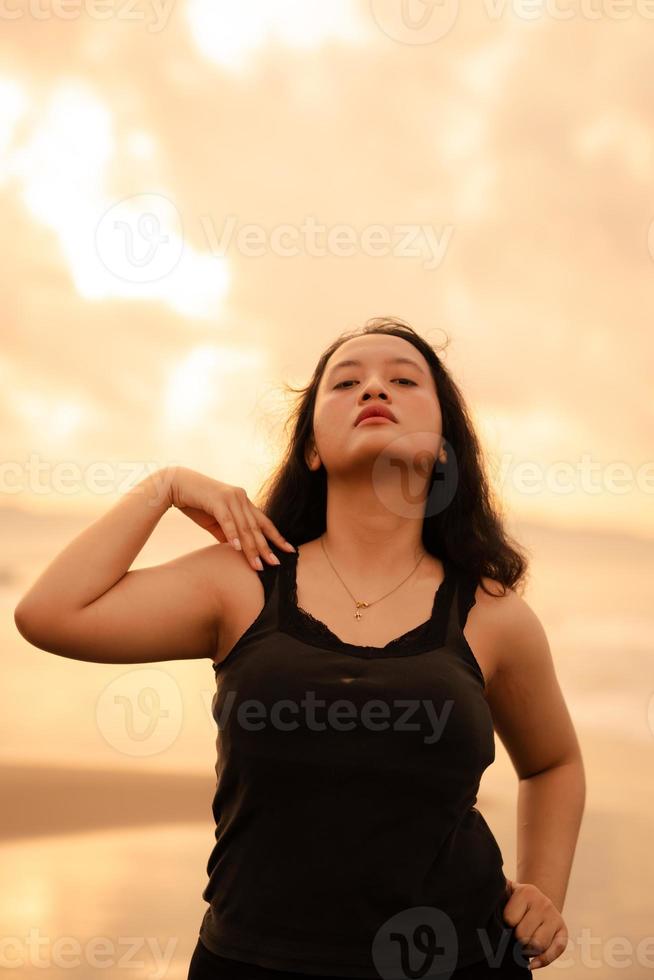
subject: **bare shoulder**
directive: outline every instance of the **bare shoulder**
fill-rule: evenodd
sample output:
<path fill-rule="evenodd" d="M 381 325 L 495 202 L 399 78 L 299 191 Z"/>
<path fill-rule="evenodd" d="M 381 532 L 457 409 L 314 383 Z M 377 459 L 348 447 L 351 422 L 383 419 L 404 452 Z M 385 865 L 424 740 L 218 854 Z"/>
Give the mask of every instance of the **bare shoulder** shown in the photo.
<path fill-rule="evenodd" d="M 475 592 L 475 602 L 468 619 L 471 631 L 477 635 L 486 648 L 493 667 L 493 675 L 497 677 L 501 674 L 516 668 L 526 670 L 535 667 L 538 661 L 542 662 L 551 656 L 544 628 L 538 616 L 525 598 L 513 588 L 504 585 L 498 580 L 483 576 Z"/>
<path fill-rule="evenodd" d="M 476 604 L 483 614 L 484 625 L 493 639 L 497 649 L 497 669 L 505 671 L 514 666 L 518 657 L 523 665 L 528 658 L 541 660 L 549 655 L 547 640 L 543 626 L 538 616 L 525 598 L 513 588 L 504 585 L 497 580 L 483 576 L 475 594 Z"/>
<path fill-rule="evenodd" d="M 475 592 L 475 601 L 469 612 L 464 629 L 464 635 L 477 660 L 485 679 L 485 686 L 488 690 L 500 667 L 504 648 L 502 637 L 503 624 L 511 619 L 514 598 L 519 598 L 512 590 L 504 588 L 500 582 L 487 577 L 483 577 Z"/>
<path fill-rule="evenodd" d="M 217 543 L 183 553 L 161 564 L 160 568 L 173 570 L 182 575 L 197 586 L 202 588 L 204 594 L 209 596 L 220 607 L 221 601 L 228 592 L 230 583 L 230 577 L 234 568 L 236 555 L 233 549 L 229 545 Z"/>
<path fill-rule="evenodd" d="M 221 622 L 224 615 L 229 615 L 229 610 L 233 607 L 235 598 L 243 593 L 248 587 L 256 589 L 257 574 L 243 553 L 237 551 L 227 543 L 216 543 L 173 559 L 169 564 L 187 568 L 190 574 L 197 576 L 199 583 L 212 595 L 221 615 Z"/>
<path fill-rule="evenodd" d="M 488 593 L 479 585 L 475 593 L 476 602 L 469 616 L 477 613 L 476 628 L 493 665 L 493 672 L 486 690 L 486 696 L 492 714 L 495 729 L 508 752 L 520 778 L 526 778 L 562 761 L 579 755 L 579 747 L 570 714 L 560 688 L 546 631 L 540 618 L 527 600 L 513 588 L 506 588 L 493 579 L 483 578 Z"/>
<path fill-rule="evenodd" d="M 212 651 L 211 658 L 215 661 L 224 642 L 231 634 L 235 625 L 234 619 L 245 604 L 255 602 L 260 590 L 257 574 L 244 554 L 232 548 L 228 543 L 215 543 L 181 555 L 165 563 L 165 567 L 187 577 L 189 588 L 197 590 L 197 596 L 204 596 L 204 601 L 213 611 L 218 636 L 216 649 Z"/>
<path fill-rule="evenodd" d="M 497 630 L 502 631 L 525 627 L 532 613 L 526 601 L 515 589 L 504 585 L 498 580 L 488 577 L 482 576 L 475 592 L 475 604 L 473 608 L 478 610 L 483 616 L 485 628 L 493 631 Z"/>
<path fill-rule="evenodd" d="M 219 624 L 216 647 L 211 658 L 214 663 L 219 663 L 228 653 L 236 641 L 259 613 L 265 600 L 264 588 L 259 574 L 251 565 L 244 553 L 236 550 L 226 543 L 207 548 L 204 571 L 205 580 L 210 582 L 209 586 L 214 592 L 219 612 L 218 616 Z M 264 569 L 270 566 L 264 561 Z"/>

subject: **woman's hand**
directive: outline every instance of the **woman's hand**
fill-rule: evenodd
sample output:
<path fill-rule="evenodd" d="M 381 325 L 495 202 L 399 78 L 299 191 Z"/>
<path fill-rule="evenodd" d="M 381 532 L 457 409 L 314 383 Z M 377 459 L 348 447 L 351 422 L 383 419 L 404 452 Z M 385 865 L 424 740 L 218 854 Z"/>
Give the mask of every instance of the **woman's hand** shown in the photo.
<path fill-rule="evenodd" d="M 559 911 L 551 900 L 535 885 L 528 883 L 519 883 L 507 879 L 507 892 L 508 900 L 503 910 L 504 921 L 514 928 L 516 937 L 522 945 L 522 951 L 526 957 L 535 956 L 529 963 L 529 969 L 535 969 L 547 965 L 562 954 L 568 944 L 568 932 L 564 921 Z"/>
<path fill-rule="evenodd" d="M 259 554 L 273 564 L 279 564 L 278 559 L 271 551 L 264 535 L 286 550 L 295 551 L 293 545 L 286 541 L 269 518 L 249 500 L 246 492 L 242 487 L 230 485 L 183 466 L 171 466 L 169 472 L 170 486 L 169 490 L 171 503 L 201 527 L 210 532 L 221 544 L 228 541 L 235 549 L 243 551 L 254 568 L 263 569 Z"/>

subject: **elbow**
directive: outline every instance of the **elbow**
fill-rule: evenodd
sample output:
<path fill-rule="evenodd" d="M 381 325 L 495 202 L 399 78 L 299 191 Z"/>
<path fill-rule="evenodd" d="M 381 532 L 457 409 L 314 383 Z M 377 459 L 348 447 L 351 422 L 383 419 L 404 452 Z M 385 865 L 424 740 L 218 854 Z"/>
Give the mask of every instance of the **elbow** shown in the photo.
<path fill-rule="evenodd" d="M 30 638 L 32 633 L 31 624 L 32 618 L 22 601 L 14 608 L 14 623 L 19 633 L 27 640 L 31 642 Z"/>
<path fill-rule="evenodd" d="M 14 622 L 17 629 L 23 638 L 33 645 L 38 647 L 44 649 L 45 635 L 44 627 L 46 620 L 43 613 L 37 611 L 21 600 L 14 610 Z"/>
<path fill-rule="evenodd" d="M 51 609 L 42 607 L 38 608 L 25 604 L 22 600 L 14 610 L 14 620 L 17 630 L 29 644 L 45 652 L 73 659 L 86 660 L 86 657 L 78 656 L 76 652 L 75 639 L 70 619 L 65 618 L 60 615 L 55 615 Z"/>

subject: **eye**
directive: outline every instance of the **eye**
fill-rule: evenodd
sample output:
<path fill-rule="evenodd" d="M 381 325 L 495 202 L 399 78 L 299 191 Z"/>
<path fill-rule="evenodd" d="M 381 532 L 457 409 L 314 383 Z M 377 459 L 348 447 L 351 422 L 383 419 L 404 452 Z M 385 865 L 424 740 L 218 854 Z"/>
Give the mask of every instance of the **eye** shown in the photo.
<path fill-rule="evenodd" d="M 398 381 L 407 381 L 410 385 L 417 386 L 416 382 L 410 379 L 406 378 L 397 378 L 391 380 Z M 351 380 L 347 380 L 341 382 L 334 386 L 336 390 L 346 384 L 355 383 Z"/>

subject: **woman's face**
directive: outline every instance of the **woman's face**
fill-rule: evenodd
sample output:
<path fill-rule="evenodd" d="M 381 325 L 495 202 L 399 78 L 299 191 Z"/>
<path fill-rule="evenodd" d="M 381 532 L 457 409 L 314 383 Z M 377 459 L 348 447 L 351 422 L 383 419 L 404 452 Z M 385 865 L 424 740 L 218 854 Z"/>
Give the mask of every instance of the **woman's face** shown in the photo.
<path fill-rule="evenodd" d="M 332 354 L 326 366 L 317 391 L 313 422 L 314 438 L 318 456 L 309 454 L 307 460 L 312 469 L 318 469 L 321 461 L 330 476 L 360 473 L 369 475 L 372 467 L 380 478 L 393 467 L 397 475 L 418 473 L 425 478 L 429 476 L 440 450 L 442 417 L 435 384 L 428 363 L 420 351 L 409 342 L 394 335 L 369 334 L 349 339 Z M 382 405 L 391 411 L 396 420 L 355 424 L 362 409 L 373 404 Z M 343 360 L 360 362 L 342 366 Z"/>

